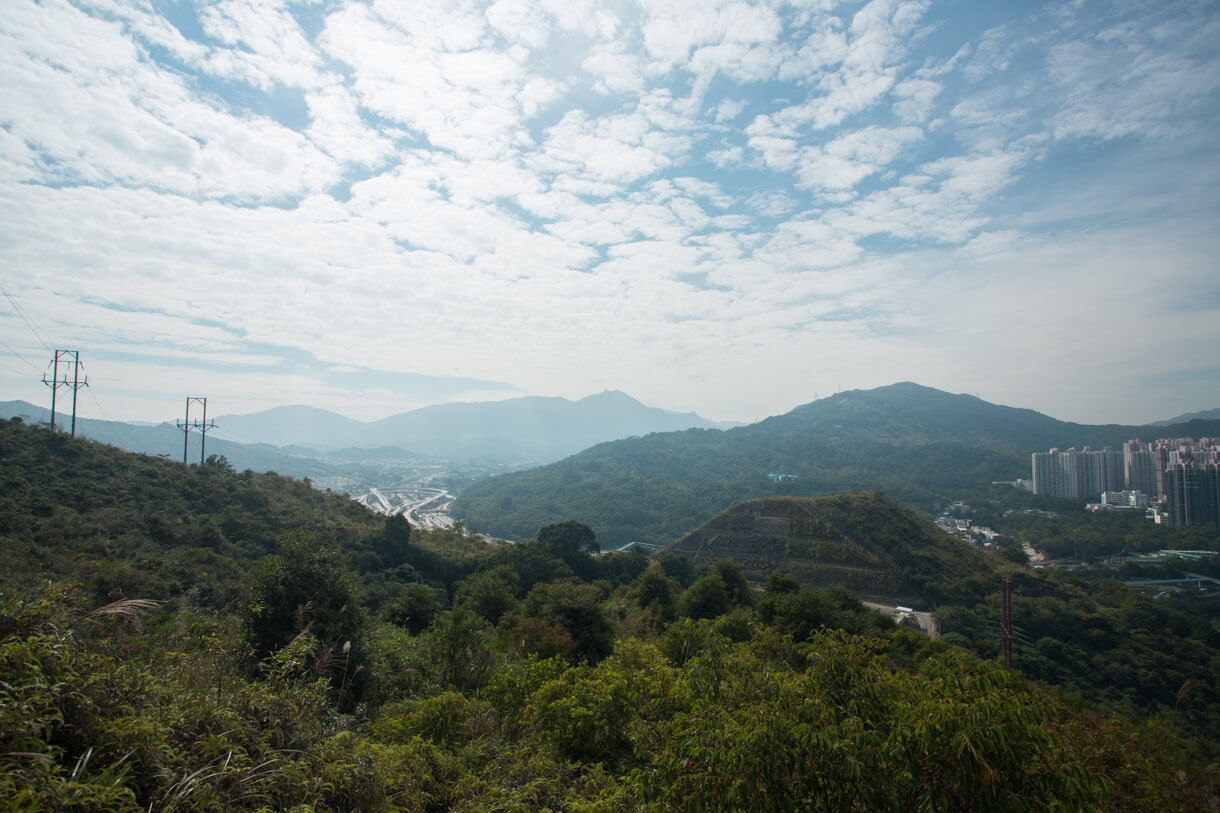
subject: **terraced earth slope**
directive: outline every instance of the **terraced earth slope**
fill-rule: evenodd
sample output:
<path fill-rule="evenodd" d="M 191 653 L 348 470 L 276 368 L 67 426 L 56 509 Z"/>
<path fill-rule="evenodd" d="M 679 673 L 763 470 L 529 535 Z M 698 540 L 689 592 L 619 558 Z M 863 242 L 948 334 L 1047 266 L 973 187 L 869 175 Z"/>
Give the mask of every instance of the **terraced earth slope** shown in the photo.
<path fill-rule="evenodd" d="M 667 548 L 702 563 L 727 558 L 739 564 L 750 581 L 763 582 L 774 572 L 789 572 L 800 582 L 822 587 L 839 584 L 862 596 L 886 599 L 923 608 L 943 603 L 961 603 L 976 600 L 993 588 L 1006 564 L 941 531 L 914 512 L 878 494 L 851 492 L 834 496 L 811 498 L 769 498 L 736 504 Z"/>

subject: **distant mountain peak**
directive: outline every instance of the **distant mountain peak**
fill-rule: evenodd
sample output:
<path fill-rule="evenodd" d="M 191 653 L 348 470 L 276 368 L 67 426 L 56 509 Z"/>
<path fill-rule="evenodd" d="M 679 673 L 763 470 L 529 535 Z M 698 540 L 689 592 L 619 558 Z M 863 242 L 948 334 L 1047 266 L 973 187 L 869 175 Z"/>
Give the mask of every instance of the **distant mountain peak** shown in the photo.
<path fill-rule="evenodd" d="M 1220 408 L 1207 410 L 1182 414 L 1170 419 L 1156 422 L 1149 425 L 1156 426 L 1167 426 L 1188 423 L 1194 420 L 1220 420 Z"/>
<path fill-rule="evenodd" d="M 641 402 L 626 393 L 616 390 L 606 390 L 599 393 L 593 394 L 580 399 L 574 403 L 602 402 L 609 403 L 620 402 L 643 406 Z"/>

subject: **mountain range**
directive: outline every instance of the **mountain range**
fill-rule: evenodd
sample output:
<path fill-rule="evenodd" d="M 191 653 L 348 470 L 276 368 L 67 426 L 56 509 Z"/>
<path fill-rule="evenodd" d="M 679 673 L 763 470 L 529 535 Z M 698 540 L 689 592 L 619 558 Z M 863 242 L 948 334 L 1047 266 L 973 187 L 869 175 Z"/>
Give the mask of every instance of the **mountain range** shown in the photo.
<path fill-rule="evenodd" d="M 328 411 L 303 406 L 281 407 L 254 414 L 218 416 L 216 422 L 234 434 L 277 445 L 310 447 L 324 453 L 347 447 L 365 448 L 397 446 L 423 456 L 465 460 L 487 460 L 503 462 L 553 461 L 604 441 L 657 432 L 699 428 L 727 428 L 735 425 L 713 422 L 693 413 L 679 413 L 648 407 L 623 392 L 609 391 L 574 401 L 557 397 L 525 397 L 492 402 L 442 404 L 419 408 L 365 424 Z"/>
<path fill-rule="evenodd" d="M 526 397 L 495 402 L 442 404 L 409 411 L 374 422 L 361 422 L 324 409 L 301 405 L 278 407 L 257 413 L 221 415 L 213 419 L 217 427 L 206 437 L 206 452 L 224 455 L 233 466 L 310 477 L 339 473 L 335 461 L 360 462 L 371 457 L 436 458 L 462 462 L 543 463 L 553 461 L 608 440 L 695 427 L 714 429 L 734 426 L 710 421 L 692 413 L 678 413 L 645 406 L 625 393 L 610 391 L 573 401 L 554 397 Z M 183 453 L 184 437 L 177 425 L 166 423 L 152 426 L 91 419 L 77 419 L 77 430 L 81 435 L 131 451 L 178 457 Z M 0 402 L 0 414 L 5 417 L 23 415 L 35 422 L 49 421 L 49 411 L 22 401 Z M 198 460 L 201 452 L 198 430 L 187 436 L 187 459 Z M 66 418 L 58 416 L 61 427 Z"/>

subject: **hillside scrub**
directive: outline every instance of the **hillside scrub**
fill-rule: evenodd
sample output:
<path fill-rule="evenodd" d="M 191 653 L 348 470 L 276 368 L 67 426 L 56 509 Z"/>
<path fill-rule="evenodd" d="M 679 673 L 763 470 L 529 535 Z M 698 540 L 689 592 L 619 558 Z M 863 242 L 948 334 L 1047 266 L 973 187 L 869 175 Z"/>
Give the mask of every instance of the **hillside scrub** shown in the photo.
<path fill-rule="evenodd" d="M 695 563 L 679 554 L 596 554 L 596 534 L 576 520 L 518 545 L 497 547 L 455 533 L 403 533 L 362 508 L 277 476 L 184 468 L 13 424 L 0 425 L 0 477 L 10 483 L 0 541 L 11 565 L 0 577 L 0 797 L 25 810 L 796 810 L 1147 810 L 1206 810 L 1217 801 L 1211 682 L 1199 674 L 1172 710 L 1153 692 L 1154 717 L 1147 716 L 1142 687 L 1133 697 L 1065 695 L 951 645 L 899 629 L 841 588 L 819 588 L 779 573 L 762 594 L 749 586 L 740 562 Z M 197 534 L 255 486 L 243 529 L 212 548 L 197 546 Z M 1177 635 L 1183 658 L 1214 658 L 1217 648 L 1201 627 L 1175 622 L 1156 635 Z M 1121 613 L 1133 639 L 1167 619 L 1137 603 Z M 1059 587 L 1097 625 L 1115 609 L 1092 609 L 1084 589 Z M 1045 637 L 1055 637 L 1053 606 L 1045 606 Z M 199 489 L 215 494 L 215 504 L 194 506 Z M 1147 662 L 1132 672 L 1154 676 L 1163 665 Z M 88 486 L 97 502 L 71 501 Z M 1112 700 L 1128 711 L 1110 711 L 1093 701 Z"/>

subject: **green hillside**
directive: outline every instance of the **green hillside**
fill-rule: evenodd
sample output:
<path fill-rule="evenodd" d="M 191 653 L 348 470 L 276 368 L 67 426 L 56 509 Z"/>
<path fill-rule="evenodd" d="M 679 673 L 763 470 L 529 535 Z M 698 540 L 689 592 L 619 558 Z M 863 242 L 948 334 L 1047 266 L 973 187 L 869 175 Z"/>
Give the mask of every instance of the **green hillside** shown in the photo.
<path fill-rule="evenodd" d="M 903 605 L 925 607 L 943 603 L 974 604 L 991 591 L 1000 573 L 1011 571 L 998 557 L 988 556 L 944 532 L 915 513 L 879 495 L 855 492 L 813 499 L 775 498 L 751 501 L 735 505 L 666 548 L 704 564 L 727 558 L 739 564 L 748 578 L 761 584 L 774 573 L 789 573 L 800 582 L 825 587 L 839 584 L 862 596 L 890 600 Z"/>
<path fill-rule="evenodd" d="M 838 584 L 822 589 L 775 571 L 760 592 L 735 561 L 694 562 L 678 553 L 600 553 L 595 533 L 574 519 L 542 527 L 519 545 L 493 545 L 455 533 L 420 533 L 288 477 L 229 471 L 222 460 L 188 468 L 4 420 L 0 438 L 0 797 L 10 809 L 30 811 L 394 811 L 1081 810 L 1209 810 L 1219 798 L 1211 750 L 1217 738 L 1216 633 L 1208 625 L 1114 586 L 1101 604 L 1082 588 L 1028 575 L 1021 585 L 1042 659 L 1029 664 L 1082 693 L 1065 695 L 959 648 L 895 626 Z M 936 537 L 911 513 L 876 495 L 851 494 L 816 501 L 770 500 L 757 504 L 758 531 L 786 518 L 790 564 L 816 564 L 837 556 L 868 556 L 922 596 L 966 599 L 988 567 L 972 550 Z M 982 650 L 990 595 L 977 607 L 941 606 L 951 639 Z M 751 514 L 728 512 L 724 531 Z"/>
<path fill-rule="evenodd" d="M 156 457 L 126 453 L 96 442 L 71 438 L 12 421 L 0 421 L 0 548 L 10 576 L 21 579 L 52 577 L 81 580 L 100 599 L 112 594 L 158 599 L 190 591 L 202 603 L 220 606 L 236 597 L 250 576 L 241 564 L 274 552 L 279 538 L 288 531 L 307 530 L 357 548 L 381 529 L 382 521 L 351 500 L 317 491 L 304 482 L 271 473 L 231 472 L 220 457 L 211 465 L 188 467 Z"/>
<path fill-rule="evenodd" d="M 1062 422 L 1032 411 L 989 404 L 971 396 L 953 395 L 913 384 L 898 384 L 869 391 L 847 391 L 752 425 L 724 431 L 691 430 L 678 433 L 661 433 L 598 445 L 550 466 L 491 478 L 462 491 L 452 511 L 473 526 L 506 538 L 523 538 L 541 525 L 575 515 L 585 518 L 609 547 L 634 542 L 665 544 L 706 521 L 732 502 L 775 496 L 819 496 L 857 489 L 879 492 L 925 511 L 948 494 L 977 490 L 992 482 L 1030 476 L 1030 452 L 1054 447 L 1118 445 L 1130 438 L 1220 434 L 1220 422 L 1201 422 L 1169 427 L 1087 426 Z M 795 476 L 775 483 L 768 478 L 772 473 Z"/>

